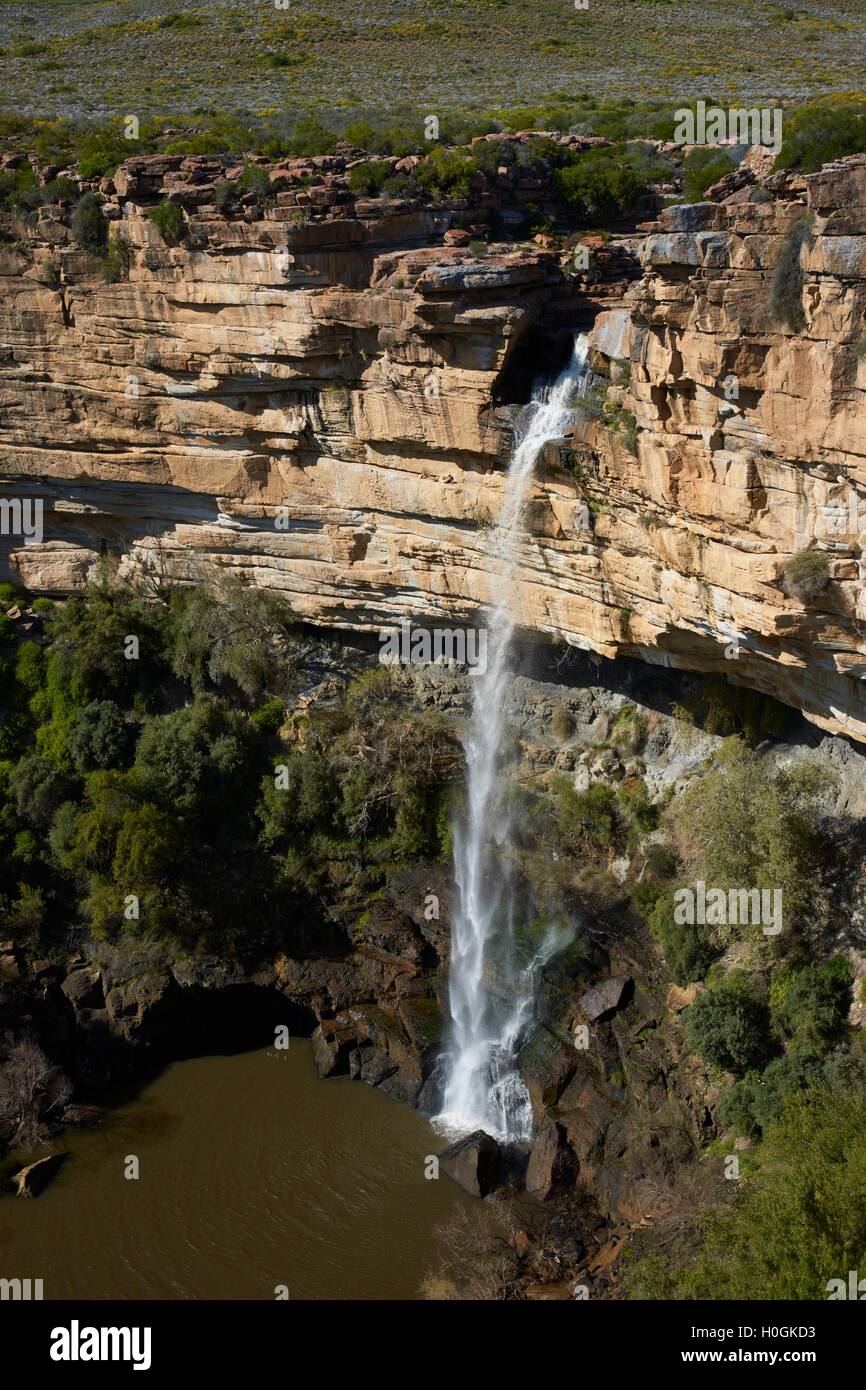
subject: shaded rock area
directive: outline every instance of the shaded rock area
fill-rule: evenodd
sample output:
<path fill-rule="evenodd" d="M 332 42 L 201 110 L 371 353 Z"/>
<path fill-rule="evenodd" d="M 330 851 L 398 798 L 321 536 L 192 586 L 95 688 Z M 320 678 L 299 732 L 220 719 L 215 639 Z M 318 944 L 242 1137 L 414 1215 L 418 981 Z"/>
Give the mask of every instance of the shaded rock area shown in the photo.
<path fill-rule="evenodd" d="M 475 1196 L 485 1197 L 500 1185 L 502 1172 L 502 1160 L 500 1146 L 494 1138 L 480 1130 L 454 1142 L 440 1152 L 438 1156 L 441 1168 L 464 1188 Z"/>

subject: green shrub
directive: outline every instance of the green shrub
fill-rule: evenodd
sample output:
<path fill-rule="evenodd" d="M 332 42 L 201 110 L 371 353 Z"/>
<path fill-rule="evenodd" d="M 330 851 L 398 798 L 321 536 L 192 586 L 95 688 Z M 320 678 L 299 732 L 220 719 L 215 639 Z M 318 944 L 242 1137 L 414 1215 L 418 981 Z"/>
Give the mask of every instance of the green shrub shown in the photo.
<path fill-rule="evenodd" d="M 252 194 L 262 201 L 272 195 L 272 186 L 267 169 L 260 165 L 245 165 L 235 184 L 236 191 L 239 195 Z"/>
<path fill-rule="evenodd" d="M 89 191 L 83 195 L 76 204 L 72 214 L 71 225 L 72 234 L 81 248 L 99 255 L 105 250 L 108 232 L 108 224 L 101 210 L 102 199 L 97 195 Z"/>
<path fill-rule="evenodd" d="M 556 182 L 564 202 L 579 217 L 585 221 L 622 217 L 634 210 L 647 183 L 639 172 L 634 157 L 626 146 L 589 149 L 576 156 L 573 161 L 556 172 Z"/>
<path fill-rule="evenodd" d="M 814 172 L 827 162 L 866 150 L 866 105 L 862 101 L 833 98 L 811 102 L 785 115 L 784 138 L 777 164 L 780 168 L 795 167 L 804 173 Z"/>
<path fill-rule="evenodd" d="M 690 785 L 675 801 L 670 812 L 679 850 L 691 884 L 701 879 L 710 887 L 726 891 L 743 888 L 781 891 L 786 930 L 816 903 L 823 843 L 817 824 L 820 811 L 836 784 L 834 775 L 813 762 L 805 760 L 778 771 L 745 747 L 740 739 L 728 739 L 718 754 L 718 766 Z"/>
<path fill-rule="evenodd" d="M 226 212 L 237 200 L 237 189 L 232 181 L 225 179 L 216 182 L 214 189 L 214 204 L 220 212 Z"/>
<path fill-rule="evenodd" d="M 778 1117 L 792 1097 L 820 1081 L 822 1074 L 821 1064 L 818 1058 L 808 1053 L 787 1053 L 773 1059 L 762 1072 L 752 1071 L 725 1091 L 719 1102 L 719 1117 L 723 1125 L 746 1137 L 756 1138 Z"/>
<path fill-rule="evenodd" d="M 357 195 L 374 196 L 380 192 L 384 183 L 391 175 L 392 165 L 386 160 L 369 160 L 357 165 L 348 172 L 348 184 L 351 191 Z"/>
<path fill-rule="evenodd" d="M 683 1013 L 683 1021 L 689 1048 L 706 1061 L 722 1069 L 742 1074 L 765 1060 L 769 1051 L 769 1015 L 766 1007 L 743 988 L 735 985 L 724 984 L 705 989 Z"/>
<path fill-rule="evenodd" d="M 712 942 L 712 929 L 705 924 L 680 923 L 676 920 L 674 888 L 669 888 L 656 896 L 646 913 L 649 924 L 661 946 L 671 978 L 681 986 L 703 979 L 714 960 L 719 956 L 719 948 Z M 639 911 L 648 902 L 649 894 L 637 896 L 636 905 Z"/>
<path fill-rule="evenodd" d="M 617 828 L 617 800 L 615 792 L 609 787 L 601 783 L 594 783 L 584 791 L 578 791 L 567 777 L 559 776 L 551 784 L 556 798 L 559 815 L 566 832 L 586 840 L 600 848 L 606 848 L 613 844 Z"/>
<path fill-rule="evenodd" d="M 709 147 L 692 150 L 683 162 L 683 197 L 686 202 L 700 202 L 707 189 L 717 182 L 735 167 L 735 163 L 730 153 L 717 147 Z"/>
<path fill-rule="evenodd" d="M 616 789 L 616 797 L 622 812 L 633 827 L 641 835 L 651 832 L 658 825 L 659 815 L 658 808 L 651 801 L 646 784 L 642 778 L 634 777 L 622 782 Z"/>
<path fill-rule="evenodd" d="M 628 1297 L 712 1300 L 827 1300 L 831 1279 L 847 1280 L 847 1271 L 857 1268 L 866 1245 L 866 1206 L 862 1199 L 866 1158 L 866 1130 L 863 1125 L 866 1088 L 861 1080 L 825 1085 L 791 1096 L 780 1118 L 768 1125 L 747 1182 L 725 1184 L 727 1200 L 698 1216 L 664 1252 L 639 1259 L 625 1276 Z"/>
<path fill-rule="evenodd" d="M 428 156 L 414 171 L 414 180 L 430 195 L 435 198 L 468 199 L 471 192 L 472 179 L 477 169 L 476 163 L 466 150 L 449 150 L 437 145 Z"/>
<path fill-rule="evenodd" d="M 79 773 L 83 774 L 97 768 L 109 768 L 118 766 L 123 761 L 131 743 L 131 730 L 118 706 L 113 701 L 95 701 L 76 711 L 67 734 L 67 747 L 74 766 Z"/>
<path fill-rule="evenodd" d="M 811 964 L 793 974 L 778 1005 L 773 1011 L 773 1021 L 795 1048 L 819 1055 L 827 1050 L 843 1030 L 850 1001 L 851 971 L 845 959 L 835 958 L 819 964 Z"/>
<path fill-rule="evenodd" d="M 174 246 L 178 244 L 184 235 L 185 223 L 183 211 L 179 204 L 165 200 L 158 205 L 148 211 L 148 216 L 156 226 L 161 236 L 167 245 Z"/>
<path fill-rule="evenodd" d="M 787 595 L 805 603 L 813 601 L 826 589 L 830 579 L 830 567 L 827 555 L 820 550 L 806 549 L 795 554 L 785 564 L 782 573 L 782 588 Z"/>
<path fill-rule="evenodd" d="M 119 281 L 125 277 L 132 261 L 132 251 L 127 241 L 119 232 L 111 231 L 108 238 L 108 244 L 103 266 L 103 271 L 106 282 L 114 283 Z"/>

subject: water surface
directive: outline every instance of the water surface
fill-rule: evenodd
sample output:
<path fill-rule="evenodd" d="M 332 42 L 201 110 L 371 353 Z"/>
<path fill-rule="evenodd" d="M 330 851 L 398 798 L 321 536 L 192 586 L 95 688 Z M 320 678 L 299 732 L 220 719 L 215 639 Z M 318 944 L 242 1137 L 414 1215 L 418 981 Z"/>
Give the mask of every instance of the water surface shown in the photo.
<path fill-rule="evenodd" d="M 174 1064 L 134 1100 L 94 1130 L 67 1131 L 59 1145 L 72 1155 L 51 1185 L 35 1200 L 0 1197 L 0 1277 L 43 1278 L 45 1298 L 274 1299 L 276 1285 L 287 1285 L 291 1299 L 412 1299 L 434 1258 L 433 1229 L 459 1205 L 474 1201 L 446 1176 L 425 1180 L 425 1159 L 444 1144 L 424 1117 L 364 1084 L 343 1079 L 319 1080 L 307 1041 L 292 1039 L 290 1049 L 195 1059 Z M 141 1177 L 132 1181 L 123 1176 L 128 1156 L 138 1157 Z"/>

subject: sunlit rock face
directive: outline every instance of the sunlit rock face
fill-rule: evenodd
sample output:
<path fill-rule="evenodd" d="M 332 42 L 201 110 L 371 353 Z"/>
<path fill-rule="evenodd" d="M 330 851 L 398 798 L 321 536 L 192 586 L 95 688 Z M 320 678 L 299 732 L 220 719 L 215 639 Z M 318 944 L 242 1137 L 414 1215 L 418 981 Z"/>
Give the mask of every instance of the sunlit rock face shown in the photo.
<path fill-rule="evenodd" d="M 13 569 L 33 589 L 61 592 L 80 586 L 105 549 L 131 570 L 147 555 L 182 579 L 215 562 L 281 593 L 301 617 L 322 624 L 374 630 L 399 620 L 469 622 L 491 594 L 488 531 L 501 503 L 518 383 L 551 364 L 539 345 L 567 341 L 595 318 L 592 345 L 609 416 L 579 419 L 572 438 L 546 446 L 529 504 L 514 582 L 516 608 L 525 627 L 609 656 L 624 652 L 661 664 L 721 673 L 791 703 L 823 727 L 866 739 L 861 534 L 866 528 L 865 356 L 858 355 L 866 292 L 866 159 L 855 157 L 800 180 L 774 175 L 770 201 L 729 201 L 667 209 L 644 240 L 642 277 L 590 300 L 577 293 L 554 253 L 535 248 L 485 256 L 445 241 L 454 214 L 383 200 L 349 201 L 335 184 L 313 222 L 290 194 L 266 211 L 223 217 L 212 202 L 217 166 L 165 157 L 130 162 L 106 189 L 109 213 L 133 250 L 128 277 L 106 284 L 97 260 L 74 247 L 63 214 L 43 209 L 26 245 L 0 247 L 0 486 L 3 496 L 45 499 L 44 538 L 37 545 L 1 538 Z M 770 281 L 788 234 L 807 213 L 813 218 L 801 257 L 804 328 L 796 333 L 769 314 Z M 816 544 L 828 556 L 830 580 L 808 603 L 784 594 L 780 575 L 790 555 Z M 183 202 L 190 220 L 185 245 L 168 248 L 145 210 L 166 190 Z"/>

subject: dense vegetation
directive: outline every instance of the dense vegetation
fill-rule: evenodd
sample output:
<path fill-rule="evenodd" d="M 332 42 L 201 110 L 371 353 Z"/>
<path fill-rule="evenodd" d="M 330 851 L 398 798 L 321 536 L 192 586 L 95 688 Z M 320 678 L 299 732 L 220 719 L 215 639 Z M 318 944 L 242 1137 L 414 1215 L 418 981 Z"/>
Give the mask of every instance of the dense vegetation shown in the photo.
<path fill-rule="evenodd" d="M 790 1098 L 781 1116 L 772 1121 L 740 1181 L 727 1184 L 728 1196 L 705 1211 L 694 1213 L 663 1253 L 651 1253 L 637 1260 L 626 1281 L 630 1296 L 641 1298 L 822 1300 L 833 1292 L 832 1280 L 848 1281 L 848 1270 L 861 1268 L 866 1241 L 866 1209 L 862 1200 L 866 1173 L 866 1134 L 862 1121 L 866 1092 L 866 1070 L 861 1052 L 838 1061 L 819 1086 Z"/>
<path fill-rule="evenodd" d="M 282 939 L 315 892 L 370 892 L 391 865 L 439 852 L 445 797 L 457 763 L 452 737 L 433 716 L 413 713 L 384 670 L 366 674 L 349 687 L 345 701 L 287 725 L 287 709 L 302 673 L 303 644 L 282 604 L 231 579 L 192 589 L 171 589 L 156 600 L 118 581 L 106 570 L 81 595 L 57 606 L 36 600 L 33 633 L 16 641 L 17 623 L 4 615 L 0 627 L 0 698 L 7 712 L 0 728 L 0 906 L 9 930 L 32 956 L 63 950 L 69 930 L 81 925 L 98 938 L 133 932 L 185 949 L 222 948 Z M 4 585 L 4 609 L 19 596 Z"/>

